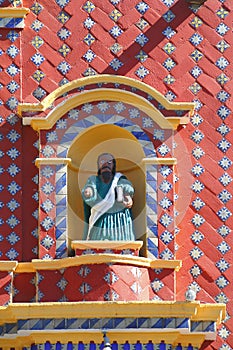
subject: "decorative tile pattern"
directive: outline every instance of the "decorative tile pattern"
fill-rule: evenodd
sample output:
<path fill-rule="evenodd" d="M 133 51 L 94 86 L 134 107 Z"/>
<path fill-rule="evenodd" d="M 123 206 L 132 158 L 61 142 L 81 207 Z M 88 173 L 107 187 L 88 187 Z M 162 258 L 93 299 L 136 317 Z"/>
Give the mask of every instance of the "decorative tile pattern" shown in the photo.
<path fill-rule="evenodd" d="M 28 144 L 22 145 L 21 123 L 15 113 L 15 109 L 22 100 L 34 103 L 35 99 L 39 101 L 54 90 L 54 86 L 61 86 L 69 81 L 94 74 L 120 74 L 142 80 L 168 97 L 176 96 L 176 101 L 192 101 L 196 103 L 195 115 L 191 116 L 189 125 L 179 133 L 185 146 L 185 155 L 190 155 L 190 163 L 186 172 L 192 179 L 184 188 L 189 188 L 192 196 L 184 211 L 176 216 L 179 228 L 176 238 L 177 242 L 176 256 L 181 259 L 187 259 L 190 278 L 195 278 L 207 297 L 228 304 L 232 297 L 228 287 L 222 279 L 217 276 L 213 282 L 214 287 L 210 292 L 205 278 L 198 282 L 199 275 L 208 276 L 208 266 L 202 266 L 203 272 L 198 265 L 198 261 L 193 261 L 198 254 L 194 249 L 188 258 L 182 243 L 187 240 L 194 245 L 198 245 L 203 254 L 208 256 L 221 274 L 228 280 L 230 275 L 231 260 L 229 256 L 231 249 L 229 240 L 232 224 L 231 191 L 232 177 L 232 168 L 231 81 L 231 35 L 232 11 L 228 1 L 219 0 L 209 16 L 207 1 L 199 8 L 182 3 L 187 9 L 179 19 L 182 30 L 182 41 L 179 28 L 176 24 L 181 2 L 174 0 L 162 0 L 158 2 L 137 1 L 132 4 L 127 0 L 123 3 L 119 0 L 106 1 L 106 6 L 104 10 L 98 6 L 96 1 L 84 1 L 80 8 L 73 9 L 73 0 L 56 0 L 51 14 L 45 2 L 36 1 L 31 4 L 31 17 L 27 16 L 28 38 L 22 28 L 16 28 L 16 20 L 1 19 L 1 24 L 5 26 L 1 32 L 3 46 L 0 52 L 0 56 L 5 65 L 0 65 L 2 77 L 1 84 L 1 153 L 1 202 L 0 206 L 2 235 L 1 242 L 1 258 L 6 259 L 18 258 L 27 260 L 37 257 L 38 186 L 34 164 L 34 160 L 38 155 L 38 147 Z M 28 252 L 22 250 L 22 204 L 21 193 L 24 189 L 22 181 L 24 168 L 28 164 L 21 164 L 27 160 L 32 174 L 29 187 L 30 192 L 25 200 L 33 206 L 26 212 L 27 232 Z M 230 349 L 231 329 L 232 320 L 228 319 L 225 326 L 218 331 L 218 341 L 212 343 L 211 347 L 226 350 Z M 144 116 L 133 119 L 134 123 L 145 129 L 147 124 L 152 141 L 156 143 L 165 142 L 160 129 Z M 151 229 L 156 233 L 155 238 L 161 237 L 162 257 L 170 257 L 173 232 L 164 229 L 161 233 L 151 223 Z M 168 210 L 173 199 L 169 196 L 173 189 L 166 194 L 160 189 L 162 197 L 157 198 L 159 210 Z M 48 196 L 53 183 L 49 174 L 55 170 L 48 166 L 44 171 L 45 180 L 42 186 Z M 56 154 L 52 144 L 54 134 L 50 134 L 47 141 L 50 147 L 44 148 L 42 156 L 50 158 Z M 89 47 L 97 57 L 89 62 L 84 56 Z M 177 187 L 182 188 L 188 177 L 178 174 Z M 210 255 L 203 243 L 216 242 L 216 247 Z M 178 277 L 179 298 L 183 298 L 183 286 Z M 25 149 L 33 149 L 31 158 L 25 157 Z M 69 113 L 73 121 L 78 122 L 80 115 Z M 113 36 L 109 32 L 116 24 L 119 29 Z M 45 203 L 43 209 L 51 213 L 49 201 Z M 108 291 L 105 298 L 114 298 L 114 291 Z M 17 301 L 19 287 L 15 285 L 15 297 Z M 166 146 L 171 149 L 169 144 L 159 149 L 164 155 Z M 167 172 L 157 168 L 157 176 Z M 56 126 L 57 130 L 63 130 L 62 122 Z M 198 227 L 201 216 L 206 221 Z M 179 209 L 180 199 L 177 194 L 176 202 Z M 166 179 L 169 183 L 174 184 L 174 180 Z M 151 33 L 156 30 L 156 39 Z M 194 329 L 198 329 L 199 325 L 193 324 Z M 232 319 L 232 312 L 229 307 L 229 314 Z M 47 37 L 47 27 L 51 33 Z M 211 31 L 211 41 L 207 36 Z M 45 256 L 49 256 L 51 252 L 45 252 Z M 183 266 L 182 271 L 186 272 L 187 268 Z M 208 159 L 214 160 L 212 166 Z M 125 9 L 130 6 L 132 12 Z M 100 9 L 103 15 L 98 17 Z M 102 19 L 106 14 L 106 20 Z"/>

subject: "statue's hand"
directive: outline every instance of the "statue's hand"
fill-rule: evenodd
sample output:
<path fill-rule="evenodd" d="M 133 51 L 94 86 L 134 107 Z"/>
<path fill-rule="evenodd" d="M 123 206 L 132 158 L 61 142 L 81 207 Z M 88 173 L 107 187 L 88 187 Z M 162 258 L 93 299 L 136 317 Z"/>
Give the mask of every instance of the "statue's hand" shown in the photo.
<path fill-rule="evenodd" d="M 133 201 L 131 197 L 132 196 L 126 195 L 124 197 L 123 204 L 127 209 L 128 207 L 128 209 L 132 207 L 133 203 Z"/>
<path fill-rule="evenodd" d="M 93 196 L 93 191 L 91 187 L 87 187 L 84 191 L 84 196 L 87 198 L 89 198 Z"/>

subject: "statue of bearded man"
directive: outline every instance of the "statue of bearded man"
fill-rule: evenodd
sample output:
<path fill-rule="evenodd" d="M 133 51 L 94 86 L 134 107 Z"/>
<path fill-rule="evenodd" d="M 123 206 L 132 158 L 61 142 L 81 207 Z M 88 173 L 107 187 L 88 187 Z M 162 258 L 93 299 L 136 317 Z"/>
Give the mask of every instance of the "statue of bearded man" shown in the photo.
<path fill-rule="evenodd" d="M 83 239 L 88 240 L 100 240 L 123 241 L 134 241 L 135 239 L 131 209 L 133 204 L 133 199 L 134 189 L 132 183 L 122 174 L 116 171 L 116 161 L 112 154 L 104 153 L 99 156 L 97 161 L 98 171 L 97 175 L 93 175 L 89 177 L 82 191 L 82 195 L 84 206 L 84 217 L 85 223 Z"/>

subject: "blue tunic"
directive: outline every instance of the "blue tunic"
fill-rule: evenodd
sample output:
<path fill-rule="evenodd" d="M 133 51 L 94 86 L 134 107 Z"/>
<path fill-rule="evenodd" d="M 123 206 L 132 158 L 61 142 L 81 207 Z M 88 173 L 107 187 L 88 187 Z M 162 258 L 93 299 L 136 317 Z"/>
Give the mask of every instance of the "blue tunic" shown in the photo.
<path fill-rule="evenodd" d="M 109 240 L 116 241 L 120 240 L 125 241 L 134 241 L 135 239 L 131 209 L 125 208 L 123 203 L 115 201 L 114 205 L 96 221 L 89 234 L 88 239 L 91 240 Z M 85 186 L 82 191 L 82 194 L 84 206 L 84 218 L 85 222 L 83 239 L 86 240 L 88 233 L 88 225 L 91 209 L 95 204 L 100 202 L 105 197 L 111 186 L 112 181 L 107 184 L 101 181 L 100 176 L 90 176 Z M 122 186 L 124 194 L 132 197 L 134 193 L 134 189 L 131 183 L 125 176 L 121 176 L 117 184 L 118 185 Z M 93 196 L 89 198 L 86 198 L 83 193 L 87 187 L 91 187 L 93 192 Z"/>

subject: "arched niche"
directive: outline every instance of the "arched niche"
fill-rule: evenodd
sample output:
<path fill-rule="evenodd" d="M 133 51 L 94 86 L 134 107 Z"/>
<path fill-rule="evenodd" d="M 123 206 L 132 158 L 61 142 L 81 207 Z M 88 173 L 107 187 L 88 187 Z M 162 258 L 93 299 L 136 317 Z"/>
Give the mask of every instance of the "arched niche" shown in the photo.
<path fill-rule="evenodd" d="M 178 125 L 188 123 L 188 114 L 194 110 L 194 104 L 169 102 L 164 97 L 151 87 L 143 83 L 125 77 L 102 75 L 73 81 L 62 87 L 57 89 L 38 104 L 23 104 L 19 106 L 19 111 L 22 116 L 24 125 L 31 125 L 39 134 L 39 143 L 40 154 L 36 163 L 40 169 L 39 193 L 39 255 L 41 259 L 61 258 L 67 255 L 68 241 L 75 235 L 75 239 L 82 238 L 82 226 L 76 225 L 77 221 L 82 220 L 82 211 L 80 195 L 80 189 L 89 173 L 96 173 L 96 155 L 105 150 L 100 148 L 106 143 L 108 150 L 113 154 L 117 153 L 119 171 L 125 172 L 136 186 L 135 201 L 140 202 L 139 208 L 134 207 L 134 216 L 140 223 L 136 222 L 137 238 L 141 238 L 146 231 L 148 252 L 151 257 L 158 257 L 158 235 L 164 235 L 170 239 L 162 242 L 160 250 L 162 251 L 161 257 L 172 259 L 174 252 L 173 166 L 175 162 L 173 155 L 173 137 Z M 125 110 L 137 110 L 138 115 L 125 114 L 118 111 L 113 111 L 114 104 L 126 104 Z M 97 110 L 98 104 L 107 102 L 111 104 L 112 113 Z M 83 106 L 93 104 L 96 113 L 86 112 Z M 78 118 L 67 118 L 72 109 L 78 109 Z M 54 191 L 44 193 L 43 189 L 49 181 Z M 51 176 L 49 180 L 45 175 L 46 166 L 50 168 Z M 52 202 L 55 208 L 50 211 L 43 209 Z M 161 212 L 157 213 L 157 206 L 159 202 Z M 87 154 L 91 155 L 91 164 L 88 159 Z M 137 185 L 143 179 L 143 185 Z M 158 182 L 156 176 L 160 172 Z M 163 171 L 163 167 L 170 169 Z M 128 146 L 133 143 L 133 147 Z M 140 200 L 136 199 L 140 195 Z"/>
<path fill-rule="evenodd" d="M 83 207 L 81 194 L 81 190 L 89 176 L 97 173 L 97 159 L 99 154 L 106 152 L 113 154 L 117 162 L 117 170 L 125 175 L 133 184 L 135 189 L 134 204 L 132 211 L 133 213 L 136 238 L 141 239 L 145 238 L 146 229 L 145 200 L 146 195 L 145 186 L 145 173 L 143 167 L 142 160 L 145 156 L 142 146 L 135 136 L 127 130 L 115 125 L 107 124 L 102 124 L 87 129 L 78 136 L 72 144 L 68 152 L 68 156 L 72 161 L 72 165 L 68 169 L 68 210 L 69 240 L 73 240 L 82 239 L 83 217 Z M 77 231 L 77 227 L 82 229 Z"/>

